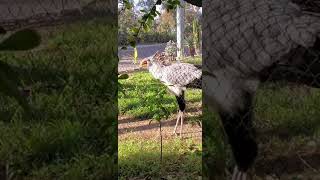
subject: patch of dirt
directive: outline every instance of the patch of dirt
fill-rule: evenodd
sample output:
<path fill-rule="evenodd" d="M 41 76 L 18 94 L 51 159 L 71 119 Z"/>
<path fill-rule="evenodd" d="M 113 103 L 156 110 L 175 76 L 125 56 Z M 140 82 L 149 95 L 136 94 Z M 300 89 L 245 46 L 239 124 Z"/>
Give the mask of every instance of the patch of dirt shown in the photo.
<path fill-rule="evenodd" d="M 138 119 L 130 117 L 119 116 L 118 121 L 118 135 L 119 141 L 127 140 L 132 139 L 139 139 L 148 140 L 159 139 L 160 135 L 159 134 L 159 123 L 155 121 L 150 122 L 151 119 Z M 188 122 L 188 119 L 194 117 L 201 115 L 201 111 L 190 113 L 186 113 L 183 127 L 182 138 L 185 139 L 189 139 L 191 138 L 197 141 L 202 142 L 202 128 L 197 124 Z M 173 134 L 174 127 L 176 122 L 176 114 L 175 114 L 167 120 L 162 121 L 162 130 L 163 140 L 167 139 L 176 138 L 176 135 Z M 180 124 L 177 129 L 177 132 L 180 132 Z"/>
<path fill-rule="evenodd" d="M 319 151 L 309 152 L 302 152 L 289 154 L 275 157 L 267 157 L 262 160 L 264 161 L 257 162 L 255 166 L 256 172 L 258 174 L 264 173 L 268 174 L 272 173 L 278 175 L 280 175 L 284 173 L 288 173 L 289 174 L 302 172 L 307 169 L 312 170 L 310 171 L 318 172 L 320 175 L 320 151 L 318 150 Z"/>

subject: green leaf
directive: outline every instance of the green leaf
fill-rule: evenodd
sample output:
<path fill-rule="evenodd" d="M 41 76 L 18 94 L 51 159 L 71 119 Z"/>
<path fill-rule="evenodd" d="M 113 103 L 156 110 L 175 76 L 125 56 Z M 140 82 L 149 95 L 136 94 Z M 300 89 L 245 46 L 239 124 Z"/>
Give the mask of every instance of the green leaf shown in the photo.
<path fill-rule="evenodd" d="M 128 41 L 130 46 L 135 47 L 136 47 L 136 39 L 133 35 L 129 35 L 131 36 L 128 36 Z"/>
<path fill-rule="evenodd" d="M 131 46 L 135 48 L 136 46 L 136 42 L 135 41 L 131 41 L 129 42 L 130 46 Z"/>
<path fill-rule="evenodd" d="M 154 16 L 149 16 L 148 20 L 147 18 L 147 23 L 149 23 L 151 25 L 154 20 Z"/>
<path fill-rule="evenodd" d="M 137 49 L 138 48 L 134 47 L 134 63 L 136 64 L 137 63 L 138 53 Z"/>
<path fill-rule="evenodd" d="M 136 41 L 134 39 L 130 39 L 132 40 L 129 40 L 129 45 L 134 48 L 136 47 Z"/>
<path fill-rule="evenodd" d="M 150 30 L 150 28 L 148 24 L 144 24 L 143 27 L 145 32 L 151 31 Z"/>
<path fill-rule="evenodd" d="M 125 6 L 126 9 L 131 9 L 133 7 L 132 3 L 131 3 L 127 0 L 123 0 L 123 2 Z"/>
<path fill-rule="evenodd" d="M 127 74 L 120 74 L 118 77 L 118 79 L 128 79 L 129 77 L 129 75 Z"/>
<path fill-rule="evenodd" d="M 140 10 L 140 12 L 144 13 L 148 12 L 144 9 Z"/>
<path fill-rule="evenodd" d="M 153 17 L 157 15 L 156 12 L 155 8 L 154 11 L 153 9 L 150 13 Z"/>
<path fill-rule="evenodd" d="M 149 17 L 151 15 L 147 14 L 144 14 L 142 17 L 142 21 L 146 21 Z"/>
<path fill-rule="evenodd" d="M 132 33 L 134 34 L 138 34 L 139 33 L 139 29 L 135 27 L 134 26 L 131 30 Z"/>
<path fill-rule="evenodd" d="M 30 29 L 22 29 L 24 30 L 17 31 L 12 34 L 1 42 L 0 46 L 0 50 L 5 50 L 9 51 L 14 50 L 28 50 L 32 49 L 36 47 L 40 44 L 41 40 L 41 38 L 39 34 L 35 31 Z"/>

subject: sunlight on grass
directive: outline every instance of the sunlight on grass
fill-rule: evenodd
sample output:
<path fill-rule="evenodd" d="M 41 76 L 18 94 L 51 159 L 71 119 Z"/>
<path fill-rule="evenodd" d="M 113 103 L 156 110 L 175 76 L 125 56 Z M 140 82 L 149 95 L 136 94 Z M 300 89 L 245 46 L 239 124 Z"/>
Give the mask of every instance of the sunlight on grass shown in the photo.
<path fill-rule="evenodd" d="M 181 61 L 183 62 L 192 64 L 201 65 L 202 63 L 202 56 L 197 56 L 193 57 L 186 57 Z"/>
<path fill-rule="evenodd" d="M 132 116 L 138 118 L 151 118 L 154 114 L 159 112 L 149 108 L 149 104 L 145 100 L 149 98 L 153 98 L 159 91 L 163 89 L 168 89 L 162 84 L 153 78 L 151 74 L 147 72 L 139 72 L 137 73 L 130 74 L 129 79 L 123 80 L 119 80 L 125 93 L 119 92 L 119 98 L 118 102 L 120 115 Z M 172 113 L 176 113 L 178 108 L 175 96 L 168 91 L 163 100 L 165 102 L 164 106 Z M 201 90 L 189 89 L 186 92 L 186 99 L 187 107 L 189 102 L 201 102 Z"/>
<path fill-rule="evenodd" d="M 119 158 L 119 179 L 122 180 L 133 178 L 143 179 L 145 178 L 158 179 L 162 178 L 171 179 L 181 179 L 181 177 L 192 180 L 201 178 L 202 168 L 202 146 L 200 140 L 191 139 L 185 140 L 178 138 L 170 138 L 163 141 L 163 161 L 161 165 L 160 160 L 160 140 L 139 138 L 135 136 L 129 139 L 119 140 L 118 148 Z M 119 81 L 123 92 L 119 92 L 118 101 L 120 116 L 129 116 L 139 120 L 145 118 L 152 118 L 155 114 L 159 113 L 159 109 L 152 109 L 152 103 L 161 103 L 172 115 L 176 114 L 178 108 L 175 96 L 167 91 L 163 99 L 157 99 L 156 96 L 161 90 L 165 90 L 168 88 L 155 79 L 154 79 L 149 72 L 135 72 L 137 73 L 130 74 L 128 79 Z M 187 113 L 189 108 L 201 108 L 201 90 L 188 89 L 186 92 Z M 188 121 L 197 121 L 200 117 L 198 116 L 188 118 Z"/>
<path fill-rule="evenodd" d="M 182 177 L 189 177 L 189 179 L 198 179 L 199 176 L 201 176 L 201 164 L 202 158 L 201 153 L 202 149 L 200 144 L 191 140 L 172 139 L 164 141 L 163 148 L 163 165 L 160 164 L 160 145 L 158 141 L 129 140 L 121 142 L 120 140 L 118 149 L 119 155 L 119 179 L 126 179 L 132 177 L 138 178 L 138 177 L 142 178 L 149 177 L 156 178 L 165 177 L 163 178 L 178 179 Z"/>

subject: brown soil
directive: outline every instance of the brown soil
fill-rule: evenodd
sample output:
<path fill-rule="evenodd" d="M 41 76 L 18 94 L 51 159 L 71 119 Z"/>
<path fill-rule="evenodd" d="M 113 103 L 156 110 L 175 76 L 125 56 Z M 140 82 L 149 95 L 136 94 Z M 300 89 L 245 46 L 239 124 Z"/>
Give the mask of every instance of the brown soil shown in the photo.
<path fill-rule="evenodd" d="M 304 149 L 302 148 L 299 152 L 295 151 L 289 152 L 286 154 L 279 155 L 275 154 L 271 155 L 272 156 L 262 153 L 257 161 L 255 165 L 254 171 L 257 176 L 264 176 L 268 175 L 270 178 L 273 177 L 273 179 L 282 179 L 286 180 L 296 179 L 320 180 L 320 149 L 314 148 Z"/>
<path fill-rule="evenodd" d="M 129 117 L 120 116 L 118 119 L 118 136 L 120 141 L 124 140 L 133 139 L 159 139 L 159 123 L 155 121 L 149 121 L 152 119 L 137 119 Z M 192 123 L 188 122 L 188 118 L 195 116 L 199 116 L 201 113 L 201 111 L 198 111 L 194 113 L 186 113 L 185 121 L 183 127 L 182 138 L 187 139 L 191 138 L 196 140 L 200 142 L 202 141 L 202 128 L 196 123 Z M 167 120 L 162 121 L 162 134 L 164 139 L 176 138 L 176 135 L 173 134 L 173 130 L 176 122 L 176 115 L 174 115 Z M 178 126 L 177 132 L 181 132 L 179 130 L 180 126 Z"/>

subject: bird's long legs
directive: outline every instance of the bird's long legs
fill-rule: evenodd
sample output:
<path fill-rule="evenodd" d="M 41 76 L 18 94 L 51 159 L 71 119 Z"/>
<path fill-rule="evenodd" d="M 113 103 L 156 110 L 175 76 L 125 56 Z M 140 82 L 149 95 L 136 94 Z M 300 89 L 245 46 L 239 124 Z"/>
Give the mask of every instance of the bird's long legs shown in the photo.
<path fill-rule="evenodd" d="M 176 96 L 176 100 L 177 100 L 179 106 L 179 110 L 176 123 L 173 133 L 177 135 L 176 133 L 177 127 L 179 123 L 180 120 L 180 136 L 182 133 L 183 127 L 184 117 L 184 113 L 186 105 L 185 102 L 184 96 L 184 92 L 181 92 L 183 93 L 179 96 Z"/>
<path fill-rule="evenodd" d="M 238 166 L 235 166 L 232 177 L 232 180 L 246 180 L 247 178 L 247 173 L 245 172 L 239 171 L 237 167 Z"/>
<path fill-rule="evenodd" d="M 174 129 L 173 133 L 176 135 L 177 135 L 176 131 L 179 123 L 180 121 L 180 133 L 179 133 L 181 136 L 183 128 L 184 116 L 184 111 L 179 110 L 177 117 L 176 124 L 174 128 Z"/>
<path fill-rule="evenodd" d="M 245 90 L 239 89 L 235 90 L 241 97 L 240 101 L 234 101 L 234 109 L 231 111 L 220 110 L 219 112 L 225 131 L 228 136 L 228 139 L 238 168 L 235 169 L 232 180 L 242 180 L 246 178 L 245 172 L 250 168 L 254 161 L 257 155 L 258 150 L 257 144 L 255 140 L 255 133 L 252 122 L 253 116 L 253 111 L 252 107 L 253 101 L 253 94 Z"/>

